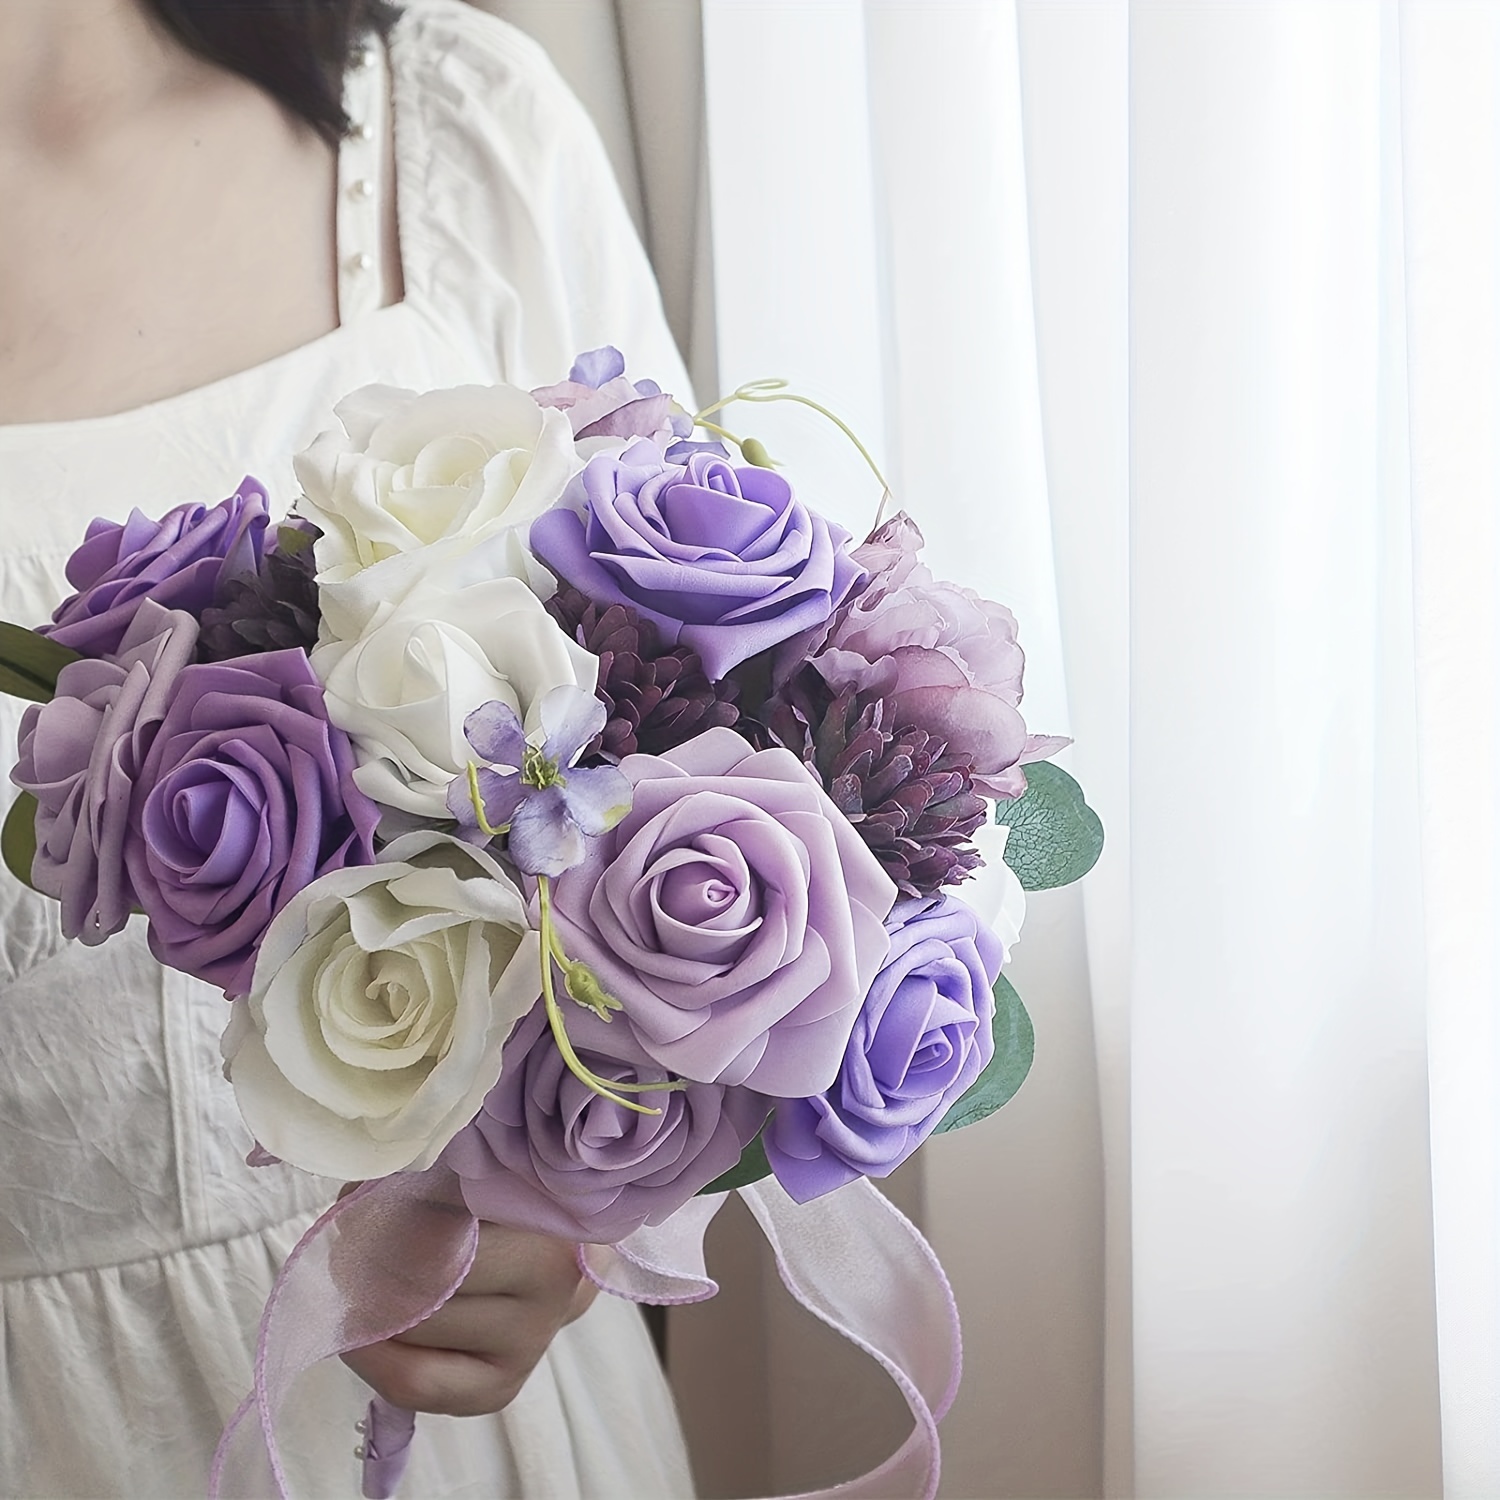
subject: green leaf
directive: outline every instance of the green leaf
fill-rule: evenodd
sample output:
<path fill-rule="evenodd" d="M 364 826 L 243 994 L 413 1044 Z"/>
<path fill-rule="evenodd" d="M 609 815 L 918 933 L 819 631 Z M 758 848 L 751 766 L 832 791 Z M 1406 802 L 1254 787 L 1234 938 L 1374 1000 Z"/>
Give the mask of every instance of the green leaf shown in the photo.
<path fill-rule="evenodd" d="M 993 990 L 996 1004 L 993 1028 L 995 1047 L 993 1058 L 974 1083 L 950 1109 L 934 1133 L 940 1133 L 972 1125 L 994 1113 L 1014 1096 L 1029 1072 L 1034 1054 L 1034 1030 L 1028 1014 L 1017 992 L 1003 975 L 996 980 Z"/>
<path fill-rule="evenodd" d="M 23 791 L 15 800 L 0 830 L 0 855 L 9 869 L 21 882 L 34 889 L 31 874 L 37 848 L 35 822 L 38 806 L 35 797 Z"/>
<path fill-rule="evenodd" d="M 1063 886 L 1082 878 L 1095 864 L 1104 844 L 1104 831 L 1098 815 L 1089 807 L 1076 780 L 1051 762 L 1041 761 L 1026 765 L 1027 790 L 1021 797 L 997 803 L 995 822 L 1010 827 L 1004 858 L 1025 890 L 1034 891 Z"/>
<path fill-rule="evenodd" d="M 765 1178 L 772 1173 L 763 1142 L 762 1135 L 758 1134 L 752 1142 L 744 1148 L 739 1162 L 733 1167 L 699 1191 L 699 1195 L 709 1195 L 727 1192 Z"/>
<path fill-rule="evenodd" d="M 80 658 L 79 654 L 29 629 L 7 622 L 0 622 L 0 692 L 42 703 L 50 702 L 53 697 L 58 675 L 63 667 Z"/>

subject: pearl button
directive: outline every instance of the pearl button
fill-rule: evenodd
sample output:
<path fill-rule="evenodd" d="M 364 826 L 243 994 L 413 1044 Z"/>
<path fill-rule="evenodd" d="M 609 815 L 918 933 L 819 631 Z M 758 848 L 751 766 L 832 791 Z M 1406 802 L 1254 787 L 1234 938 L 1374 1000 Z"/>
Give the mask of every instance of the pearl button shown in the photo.
<path fill-rule="evenodd" d="M 356 66 L 361 69 L 368 69 L 374 66 L 376 61 L 376 54 L 373 48 L 365 47 L 356 55 Z"/>
<path fill-rule="evenodd" d="M 366 252 L 360 252 L 349 257 L 347 263 L 347 268 L 353 272 L 363 273 L 371 270 L 374 264 L 372 256 Z"/>
<path fill-rule="evenodd" d="M 374 133 L 373 127 L 367 122 L 353 123 L 349 128 L 347 134 L 349 138 L 364 141 L 369 141 L 373 139 Z"/>
<path fill-rule="evenodd" d="M 375 190 L 373 181 L 367 178 L 361 178 L 354 181 L 349 185 L 348 193 L 351 198 L 357 200 L 367 200 L 373 197 Z"/>

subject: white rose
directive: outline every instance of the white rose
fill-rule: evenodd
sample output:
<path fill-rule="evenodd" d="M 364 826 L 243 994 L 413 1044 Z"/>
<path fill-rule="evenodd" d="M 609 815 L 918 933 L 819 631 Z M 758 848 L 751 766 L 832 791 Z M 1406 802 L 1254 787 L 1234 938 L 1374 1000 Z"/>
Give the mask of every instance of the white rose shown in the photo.
<path fill-rule="evenodd" d="M 375 802 L 426 818 L 448 820 L 446 793 L 454 778 L 465 774 L 475 755 L 462 732 L 467 715 L 485 703 L 503 701 L 518 715 L 528 733 L 539 726 L 539 702 L 554 686 L 573 685 L 592 695 L 597 682 L 598 659 L 565 635 L 527 585 L 509 577 L 486 577 L 483 548 L 457 566 L 427 575 L 399 602 L 378 604 L 357 639 L 327 642 L 314 650 L 310 662 L 324 686 L 329 720 L 350 734 L 356 753 L 355 783 Z"/>
<path fill-rule="evenodd" d="M 325 431 L 293 463 L 303 492 L 293 509 L 323 530 L 314 550 L 321 585 L 353 584 L 364 571 L 384 564 L 381 580 L 369 579 L 346 591 L 362 608 L 374 592 L 393 598 L 408 589 L 414 571 L 409 555 L 434 546 L 451 553 L 453 543 L 506 536 L 504 552 L 511 573 L 546 588 L 550 580 L 525 547 L 530 522 L 556 503 L 580 464 L 566 413 L 539 405 L 528 392 L 509 385 L 452 387 L 420 394 L 375 384 L 354 392 L 334 409 L 345 431 Z"/>
<path fill-rule="evenodd" d="M 430 832 L 409 835 L 390 844 L 378 864 L 332 872 L 305 888 L 276 916 L 262 943 L 250 996 L 235 1003 L 221 1044 L 227 1071 L 248 1127 L 266 1151 L 312 1173 L 355 1181 L 428 1166 L 475 1113 L 500 1074 L 502 1045 L 516 1021 L 532 1008 L 540 992 L 539 939 L 528 926 L 522 894 L 491 856 L 446 836 Z"/>

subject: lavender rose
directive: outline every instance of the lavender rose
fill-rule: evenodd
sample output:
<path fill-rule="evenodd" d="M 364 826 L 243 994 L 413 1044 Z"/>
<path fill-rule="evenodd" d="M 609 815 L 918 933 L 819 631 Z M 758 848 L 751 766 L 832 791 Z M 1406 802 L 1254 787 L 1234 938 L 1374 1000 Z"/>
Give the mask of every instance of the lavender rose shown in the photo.
<path fill-rule="evenodd" d="M 783 749 L 756 751 L 731 729 L 714 728 L 661 757 L 630 755 L 619 766 L 635 788 L 631 811 L 609 832 L 590 841 L 585 859 L 554 882 L 552 909 L 568 957 L 585 962 L 625 1010 L 613 1026 L 627 1026 L 647 1055 L 679 1076 L 703 1082 L 746 1084 L 763 1093 L 796 1098 L 827 1089 L 837 1072 L 855 1016 L 889 946 L 882 926 L 897 894 L 887 874 L 800 760 Z"/>
<path fill-rule="evenodd" d="M 847 686 L 885 698 L 888 722 L 897 727 L 914 725 L 944 740 L 953 754 L 972 763 L 974 787 L 989 796 L 1016 797 L 1026 789 L 1021 764 L 1051 755 L 1069 742 L 1061 737 L 1029 737 L 1020 710 L 1024 661 L 1012 612 L 968 589 L 934 579 L 917 558 L 923 539 L 915 523 L 901 513 L 875 532 L 852 556 L 870 572 L 865 588 L 836 613 L 812 664 L 836 691 Z"/>
<path fill-rule="evenodd" d="M 708 454 L 693 454 L 685 465 L 668 464 L 657 447 L 642 440 L 617 457 L 595 456 L 571 483 L 560 506 L 535 520 L 530 531 L 531 548 L 555 573 L 599 603 L 629 603 L 672 643 L 696 650 L 710 678 L 719 679 L 740 662 L 826 622 L 863 574 L 847 550 L 848 535 L 798 502 L 786 480 L 772 470 L 736 465 Z"/>
<path fill-rule="evenodd" d="M 37 849 L 30 876 L 38 890 L 60 901 L 62 933 L 93 946 L 123 928 L 135 903 L 124 861 L 128 814 L 137 772 L 165 711 L 178 675 L 193 658 L 199 627 L 189 614 L 165 609 L 149 600 L 141 603 L 125 633 L 117 660 L 81 659 L 62 668 L 52 702 L 28 708 L 21 722 L 18 761 L 10 779 L 37 799 Z"/>
<path fill-rule="evenodd" d="M 902 900 L 886 922 L 891 954 L 873 983 L 853 1029 L 837 1080 L 824 1096 L 778 1101 L 765 1135 L 766 1153 L 779 1182 L 796 1201 L 807 1202 L 861 1176 L 883 1177 L 913 1153 L 993 1057 L 993 986 L 1004 958 L 1001 943 L 962 901 L 947 895 L 931 900 Z"/>
<path fill-rule="evenodd" d="M 295 894 L 324 873 L 372 862 L 378 810 L 353 783 L 354 754 L 346 735 L 328 723 L 320 685 L 301 649 L 241 658 L 233 662 L 189 665 L 180 674 L 168 709 L 138 776 L 124 856 L 135 896 L 150 921 L 149 944 L 160 962 L 217 984 L 232 997 L 248 992 L 258 945 L 272 919 Z"/>
<path fill-rule="evenodd" d="M 96 519 L 66 565 L 66 577 L 77 591 L 61 604 L 43 633 L 84 655 L 103 657 L 116 654 L 137 608 L 144 599 L 200 617 L 203 610 L 216 602 L 230 578 L 253 575 L 260 567 L 268 518 L 265 489 L 248 476 L 231 497 L 212 507 L 187 503 L 154 521 L 135 509 L 123 524 Z"/>
<path fill-rule="evenodd" d="M 474 1121 L 450 1143 L 442 1160 L 460 1176 L 469 1208 L 483 1219 L 595 1243 L 613 1243 L 647 1223 L 659 1223 L 734 1164 L 764 1122 L 770 1103 L 752 1090 L 700 1083 L 678 1090 L 632 1094 L 642 1105 L 662 1111 L 658 1116 L 638 1114 L 592 1092 L 566 1067 L 550 1032 L 543 1007 L 539 1004 L 517 1027 L 506 1043 L 499 1079 Z M 569 1007 L 569 1036 L 583 1063 L 607 1083 L 667 1081 L 667 1076 L 617 1023 L 605 1024 L 588 1012 Z"/>

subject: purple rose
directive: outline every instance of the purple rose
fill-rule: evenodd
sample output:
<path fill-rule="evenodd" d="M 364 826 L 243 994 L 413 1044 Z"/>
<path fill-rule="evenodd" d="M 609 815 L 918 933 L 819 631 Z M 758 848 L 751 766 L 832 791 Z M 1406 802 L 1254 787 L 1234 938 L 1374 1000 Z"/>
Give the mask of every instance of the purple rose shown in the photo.
<path fill-rule="evenodd" d="M 199 629 L 191 616 L 146 601 L 140 605 L 124 635 L 118 660 L 81 659 L 62 668 L 52 702 L 28 708 L 21 722 L 18 759 L 11 781 L 37 798 L 37 850 L 30 875 L 38 890 L 60 901 L 63 934 L 97 945 L 124 926 L 135 902 L 123 859 L 129 809 L 137 771 L 164 714 L 177 677 L 193 658 Z"/>
<path fill-rule="evenodd" d="M 1001 942 L 958 898 L 944 897 L 899 901 L 886 924 L 891 952 L 869 992 L 851 1034 L 838 1078 L 824 1096 L 779 1100 L 765 1135 L 766 1153 L 779 1182 L 798 1202 L 807 1202 L 861 1176 L 885 1176 L 915 1151 L 993 1057 L 993 986 L 1004 960 Z"/>
<path fill-rule="evenodd" d="M 608 346 L 580 355 L 565 382 L 530 392 L 539 405 L 565 410 L 577 442 L 597 438 L 655 438 L 664 444 L 671 441 L 675 431 L 670 421 L 672 400 L 653 380 L 632 381 L 625 376 L 625 358 L 618 349 Z"/>
<path fill-rule="evenodd" d="M 658 627 L 667 641 L 696 650 L 710 678 L 717 680 L 744 660 L 824 623 L 863 575 L 847 549 L 848 535 L 798 502 L 786 480 L 770 469 L 735 465 L 709 454 L 694 453 L 685 465 L 669 464 L 653 444 L 639 441 L 617 458 L 596 456 L 571 483 L 562 505 L 536 519 L 530 533 L 531 548 L 551 569 L 598 603 L 627 603 Z"/>
<path fill-rule="evenodd" d="M 875 532 L 852 556 L 870 572 L 865 588 L 837 613 L 811 662 L 835 690 L 848 686 L 884 697 L 892 726 L 915 725 L 946 741 L 950 750 L 973 764 L 975 788 L 992 797 L 1016 797 L 1026 789 L 1021 763 L 1044 758 L 1069 743 L 1065 738 L 1028 736 L 1020 710 L 1024 661 L 1012 612 L 968 589 L 934 579 L 917 558 L 923 537 L 914 522 L 900 513 Z"/>
<path fill-rule="evenodd" d="M 233 495 L 214 507 L 192 504 L 176 507 L 159 520 L 151 520 L 135 509 L 123 524 L 97 519 L 89 525 L 84 542 L 68 560 L 65 576 L 77 591 L 60 605 L 43 633 L 86 656 L 115 655 L 139 604 L 145 599 L 200 617 L 203 610 L 217 601 L 222 588 L 231 578 L 256 574 L 264 551 L 264 535 L 269 519 L 264 488 L 248 476 Z"/>
<path fill-rule="evenodd" d="M 162 963 L 217 984 L 233 997 L 248 993 L 257 947 L 271 920 L 297 892 L 325 873 L 372 862 L 377 808 L 352 782 L 354 755 L 347 736 L 327 722 L 321 686 L 300 648 L 184 668 L 138 778 L 124 854 L 137 901 L 149 919 L 151 950 Z"/>
<path fill-rule="evenodd" d="M 784 749 L 757 751 L 728 728 L 714 728 L 663 756 L 629 756 L 619 766 L 635 787 L 631 810 L 612 830 L 590 841 L 584 860 L 554 881 L 552 909 L 568 958 L 584 961 L 625 1010 L 613 1025 L 628 1026 L 647 1055 L 679 1076 L 699 1081 L 748 1085 L 763 1093 L 796 1098 L 827 1089 L 837 1072 L 855 1016 L 889 946 L 882 926 L 897 894 L 891 880 L 803 763 Z"/>
<path fill-rule="evenodd" d="M 442 1160 L 462 1178 L 465 1199 L 474 1214 L 491 1221 L 595 1243 L 618 1241 L 646 1223 L 658 1224 L 735 1163 L 765 1121 L 770 1102 L 750 1090 L 696 1082 L 685 1089 L 631 1094 L 639 1103 L 662 1111 L 654 1116 L 633 1112 L 589 1090 L 564 1064 L 540 1004 L 516 1026 L 504 1048 L 500 1078 L 477 1117 L 447 1147 Z M 667 1081 L 667 1071 L 641 1051 L 624 1028 L 569 1005 L 566 1025 L 580 1060 L 607 1083 Z"/>

